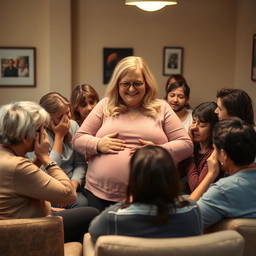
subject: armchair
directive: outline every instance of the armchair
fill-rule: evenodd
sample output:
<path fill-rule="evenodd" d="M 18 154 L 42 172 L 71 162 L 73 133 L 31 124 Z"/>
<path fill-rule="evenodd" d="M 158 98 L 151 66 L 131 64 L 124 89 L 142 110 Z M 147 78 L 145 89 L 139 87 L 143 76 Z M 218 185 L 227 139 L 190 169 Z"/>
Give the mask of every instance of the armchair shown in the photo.
<path fill-rule="evenodd" d="M 256 254 L 256 219 L 236 218 L 238 219 L 226 219 L 221 221 L 217 223 L 211 227 L 205 230 L 205 233 L 216 232 L 216 231 L 227 230 L 235 230 L 241 234 L 244 238 L 245 239 L 244 256 L 255 256 Z"/>
<path fill-rule="evenodd" d="M 84 246 L 83 250 L 84 256 L 157 256 L 217 256 L 241 256 L 243 252 L 244 240 L 242 236 L 235 231 L 223 231 L 199 236 L 179 238 L 163 238 L 159 239 L 149 238 L 141 238 L 122 236 L 101 236 L 94 244 L 89 233 L 85 234 L 84 239 Z"/>
<path fill-rule="evenodd" d="M 26 219 L 16 219 L 0 220 L 0 255 L 5 256 L 17 256 L 21 255 L 32 256 L 78 256 L 82 256 L 82 245 L 77 242 L 68 243 L 64 244 L 64 236 L 63 229 L 62 218 L 58 216 L 51 217 L 34 218 Z"/>

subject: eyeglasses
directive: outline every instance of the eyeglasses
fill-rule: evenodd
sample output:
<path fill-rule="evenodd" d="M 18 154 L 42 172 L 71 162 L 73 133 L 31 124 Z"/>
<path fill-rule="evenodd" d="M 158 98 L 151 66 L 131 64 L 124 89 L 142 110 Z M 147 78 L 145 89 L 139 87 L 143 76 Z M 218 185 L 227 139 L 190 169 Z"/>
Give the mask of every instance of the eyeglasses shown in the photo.
<path fill-rule="evenodd" d="M 130 88 L 130 86 L 132 86 L 136 88 L 138 88 L 143 85 L 144 85 L 144 82 L 140 81 L 136 81 L 132 82 L 121 82 L 118 84 L 124 88 Z"/>

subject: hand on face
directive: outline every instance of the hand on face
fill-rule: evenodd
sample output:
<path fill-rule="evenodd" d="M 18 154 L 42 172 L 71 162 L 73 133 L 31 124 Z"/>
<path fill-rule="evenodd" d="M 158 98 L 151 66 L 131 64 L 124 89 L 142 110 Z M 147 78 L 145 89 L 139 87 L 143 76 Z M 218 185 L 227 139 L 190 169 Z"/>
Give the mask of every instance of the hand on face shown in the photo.
<path fill-rule="evenodd" d="M 204 142 L 208 143 L 211 135 L 210 131 L 211 131 L 210 127 L 210 123 L 200 121 L 198 118 L 193 118 L 193 121 L 189 128 L 188 133 L 190 137 L 194 143 L 204 143 Z"/>
<path fill-rule="evenodd" d="M 120 139 L 117 139 L 118 133 L 114 133 L 107 135 L 101 138 L 98 143 L 97 148 L 98 151 L 102 153 L 109 153 L 116 154 L 120 151 L 124 150 L 125 146 L 125 141 Z"/>
<path fill-rule="evenodd" d="M 50 127 L 51 125 L 51 130 L 54 132 L 55 136 L 63 137 L 69 132 L 70 124 L 70 120 L 67 115 L 63 115 L 59 123 L 57 124 L 55 124 L 54 120 L 51 120 Z"/>
<path fill-rule="evenodd" d="M 39 132 L 37 132 L 35 139 L 35 144 L 34 149 L 36 157 L 43 163 L 44 162 L 44 158 L 47 158 L 48 156 L 50 144 L 48 135 L 44 128 L 42 127 L 41 127 Z"/>
<path fill-rule="evenodd" d="M 217 157 L 218 155 L 218 153 L 215 147 L 211 155 L 207 160 L 208 169 L 208 173 L 213 175 L 215 177 L 214 179 L 218 176 L 220 171 L 220 167 L 219 162 Z"/>

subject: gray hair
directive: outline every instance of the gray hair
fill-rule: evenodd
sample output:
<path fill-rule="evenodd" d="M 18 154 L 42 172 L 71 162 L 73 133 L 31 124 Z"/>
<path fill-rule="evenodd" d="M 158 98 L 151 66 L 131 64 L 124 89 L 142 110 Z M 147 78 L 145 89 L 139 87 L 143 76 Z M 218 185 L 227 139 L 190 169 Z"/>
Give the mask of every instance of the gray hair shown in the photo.
<path fill-rule="evenodd" d="M 13 145 L 21 143 L 23 139 L 27 137 L 27 138 L 31 139 L 35 138 L 36 133 L 38 129 L 42 126 L 48 126 L 50 118 L 48 113 L 38 104 L 34 102 L 28 101 L 21 101 L 1 106 L 0 111 L 0 143 L 7 145 Z"/>

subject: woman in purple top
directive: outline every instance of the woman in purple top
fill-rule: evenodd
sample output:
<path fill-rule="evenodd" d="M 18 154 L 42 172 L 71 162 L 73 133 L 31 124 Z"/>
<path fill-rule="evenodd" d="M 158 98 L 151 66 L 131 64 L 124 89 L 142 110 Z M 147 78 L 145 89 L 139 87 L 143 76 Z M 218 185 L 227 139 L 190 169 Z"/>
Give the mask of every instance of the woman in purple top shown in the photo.
<path fill-rule="evenodd" d="M 189 133 L 194 144 L 194 155 L 186 161 L 186 169 L 189 188 L 191 192 L 197 187 L 207 174 L 208 170 L 207 160 L 213 152 L 212 137 L 212 131 L 215 125 L 218 121 L 218 115 L 214 112 L 217 106 L 215 102 L 204 102 L 199 105 L 194 109 L 192 113 L 193 121 L 189 129 Z"/>
<path fill-rule="evenodd" d="M 88 168 L 86 178 L 85 192 L 89 202 L 89 205 L 93 205 L 100 210 L 113 203 L 121 201 L 125 199 L 126 190 L 128 182 L 129 170 L 129 161 L 131 156 L 136 149 L 148 145 L 158 145 L 163 147 L 169 151 L 172 155 L 176 164 L 180 161 L 190 156 L 193 150 L 193 144 L 183 127 L 179 119 L 175 114 L 166 101 L 157 99 L 157 88 L 155 80 L 144 60 L 139 57 L 130 56 L 123 59 L 119 62 L 114 71 L 110 82 L 107 88 L 106 97 L 99 102 L 84 121 L 73 140 L 74 149 L 86 155 L 88 160 Z"/>

